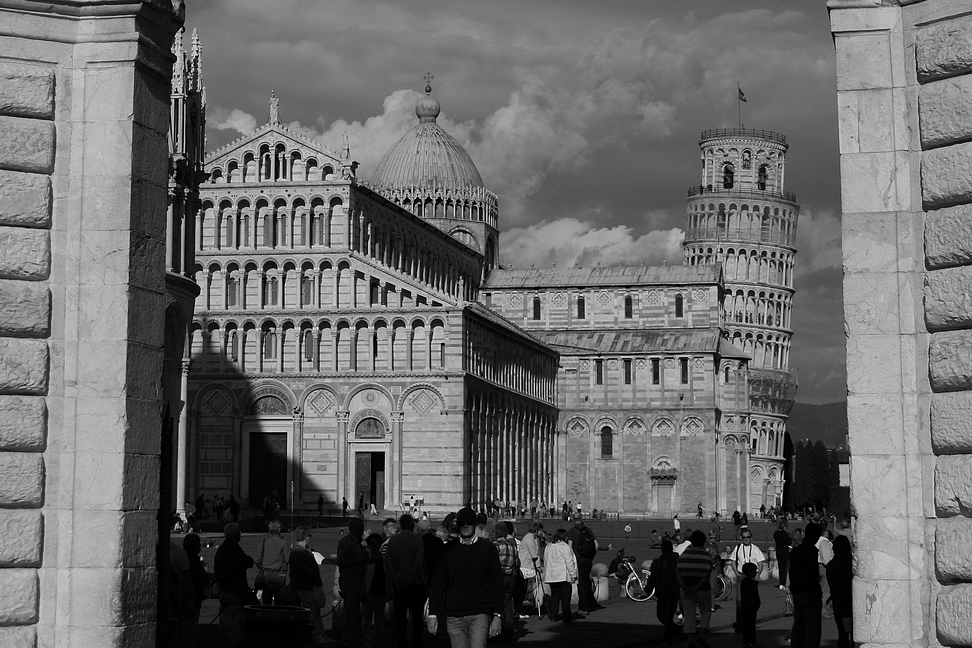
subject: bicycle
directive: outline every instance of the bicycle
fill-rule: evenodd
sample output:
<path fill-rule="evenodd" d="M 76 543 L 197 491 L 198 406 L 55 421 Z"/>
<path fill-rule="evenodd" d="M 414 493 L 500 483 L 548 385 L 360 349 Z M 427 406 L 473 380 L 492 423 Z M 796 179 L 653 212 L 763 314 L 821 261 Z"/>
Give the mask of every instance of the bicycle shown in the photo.
<path fill-rule="evenodd" d="M 635 556 L 624 556 L 622 549 L 621 561 L 616 570 L 616 577 L 626 595 L 634 601 L 643 602 L 654 596 L 654 588 L 648 589 L 648 582 L 650 574 L 650 570 L 642 568 L 639 572 L 635 565 Z"/>

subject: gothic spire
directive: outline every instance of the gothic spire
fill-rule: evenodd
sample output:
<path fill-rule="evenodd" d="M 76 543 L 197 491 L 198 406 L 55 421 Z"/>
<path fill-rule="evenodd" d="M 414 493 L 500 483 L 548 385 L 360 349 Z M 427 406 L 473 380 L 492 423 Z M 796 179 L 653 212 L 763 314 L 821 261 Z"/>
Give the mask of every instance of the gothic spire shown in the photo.
<path fill-rule="evenodd" d="M 171 89 L 172 94 L 181 94 L 185 93 L 185 73 L 186 69 L 185 54 L 183 47 L 183 42 L 184 28 L 181 28 L 176 32 L 172 48 L 172 51 L 175 56 L 175 61 L 173 65 Z"/>
<path fill-rule="evenodd" d="M 197 92 L 203 92 L 203 87 L 202 75 L 203 69 L 203 62 L 201 42 L 199 38 L 197 30 L 194 28 L 192 35 L 191 42 L 190 58 L 192 71 L 192 77 L 191 90 Z"/>

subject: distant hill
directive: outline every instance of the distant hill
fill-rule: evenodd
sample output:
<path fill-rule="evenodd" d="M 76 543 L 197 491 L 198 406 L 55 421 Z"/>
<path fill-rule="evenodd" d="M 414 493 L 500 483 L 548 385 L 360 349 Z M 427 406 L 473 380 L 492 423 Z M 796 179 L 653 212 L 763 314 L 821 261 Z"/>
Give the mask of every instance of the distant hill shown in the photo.
<path fill-rule="evenodd" d="M 813 441 L 821 440 L 829 448 L 834 448 L 845 445 L 848 428 L 846 401 L 836 402 L 816 405 L 796 402 L 789 415 L 787 429 L 794 444 L 803 439 L 809 439 Z"/>

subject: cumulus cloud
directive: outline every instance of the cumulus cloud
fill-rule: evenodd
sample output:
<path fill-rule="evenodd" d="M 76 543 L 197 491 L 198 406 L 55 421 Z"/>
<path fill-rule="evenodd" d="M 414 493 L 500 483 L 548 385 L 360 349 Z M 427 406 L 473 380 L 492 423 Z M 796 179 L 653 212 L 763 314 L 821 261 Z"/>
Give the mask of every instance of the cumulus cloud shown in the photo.
<path fill-rule="evenodd" d="M 841 250 L 841 226 L 839 218 L 833 210 L 826 209 L 818 211 L 810 207 L 804 207 L 801 211 L 798 223 L 796 269 L 796 274 L 809 274 L 829 268 L 840 268 L 842 263 Z"/>
<path fill-rule="evenodd" d="M 677 228 L 652 231 L 636 237 L 631 228 L 623 224 L 609 228 L 599 228 L 590 222 L 574 218 L 565 218 L 509 230 L 502 235 L 500 249 L 501 262 L 512 267 L 548 266 L 639 265 L 681 264 L 683 231 Z"/>
<path fill-rule="evenodd" d="M 207 109 L 207 124 L 219 130 L 234 130 L 241 134 L 246 135 L 255 131 L 257 127 L 257 119 L 252 115 L 236 108 L 229 110 L 216 106 L 212 106 Z"/>

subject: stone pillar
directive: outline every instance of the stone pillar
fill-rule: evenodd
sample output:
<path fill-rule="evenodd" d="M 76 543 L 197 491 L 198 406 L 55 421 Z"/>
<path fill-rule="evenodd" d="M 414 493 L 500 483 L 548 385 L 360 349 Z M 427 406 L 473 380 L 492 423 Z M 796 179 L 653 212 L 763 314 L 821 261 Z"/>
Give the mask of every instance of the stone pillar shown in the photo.
<path fill-rule="evenodd" d="M 243 494 L 248 490 L 248 484 L 243 484 L 243 475 L 249 470 L 244 470 L 243 461 L 244 454 L 249 455 L 243 452 L 244 440 L 243 411 L 235 407 L 232 412 L 233 418 L 233 426 L 232 449 L 234 459 L 232 463 L 232 489 L 240 494 L 241 505 L 245 507 L 249 504 Z M 197 415 L 195 419 L 195 429 L 198 435 L 199 420 Z M 195 475 L 196 463 L 192 463 L 193 469 L 190 474 Z"/>
<path fill-rule="evenodd" d="M 0 241 L 0 490 L 0 583 L 0 646 L 155 646 L 156 539 L 159 487 L 166 240 L 167 145 L 172 41 L 177 24 L 168 1 L 119 3 L 96 0 L 78 3 L 0 0 Z M 114 325 L 104 325 L 108 311 Z"/>
<path fill-rule="evenodd" d="M 292 462 L 292 476 L 293 486 L 291 490 L 293 494 L 290 504 L 290 510 L 296 511 L 301 500 L 302 494 L 302 446 L 304 415 L 302 410 L 299 406 L 294 408 L 292 412 L 293 424 Z"/>
<path fill-rule="evenodd" d="M 194 412 L 188 420 L 188 440 L 187 459 L 186 463 L 187 469 L 187 501 L 195 501 L 197 488 L 196 477 L 196 467 L 198 464 L 198 438 L 199 420 L 198 413 Z"/>
<path fill-rule="evenodd" d="M 356 498 L 356 493 L 348 490 L 348 484 L 346 483 L 348 471 L 347 461 L 348 461 L 348 434 L 349 411 L 336 411 L 337 425 L 337 495 L 339 496 L 350 493 L 352 498 Z M 353 504 L 357 506 L 357 500 L 355 499 Z"/>
<path fill-rule="evenodd" d="M 392 437 L 390 465 L 388 468 L 392 477 L 391 493 L 390 494 L 392 505 L 386 507 L 393 510 L 402 502 L 402 439 L 404 416 L 404 412 L 400 411 L 393 411 L 390 416 Z"/>
<path fill-rule="evenodd" d="M 972 185 L 967 168 L 972 158 L 972 116 L 968 110 L 972 73 L 972 19 L 965 4 L 941 1 L 882 3 L 880 7 L 830 0 L 831 26 L 835 40 L 840 128 L 844 315 L 847 343 L 848 428 L 852 503 L 857 514 L 854 596 L 855 640 L 874 646 L 972 645 L 972 571 L 967 564 L 972 547 L 972 430 L 968 422 L 972 398 L 972 319 L 967 296 L 972 288 Z"/>
<path fill-rule="evenodd" d="M 180 383 L 180 407 L 178 419 L 176 478 L 176 503 L 177 513 L 184 516 L 185 510 L 185 503 L 187 499 L 187 477 L 188 463 L 187 459 L 188 443 L 188 378 L 190 366 L 190 360 L 183 360 L 181 364 Z"/>

